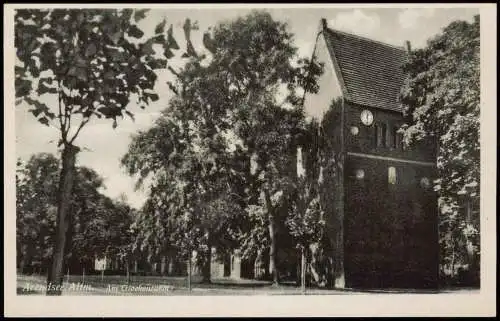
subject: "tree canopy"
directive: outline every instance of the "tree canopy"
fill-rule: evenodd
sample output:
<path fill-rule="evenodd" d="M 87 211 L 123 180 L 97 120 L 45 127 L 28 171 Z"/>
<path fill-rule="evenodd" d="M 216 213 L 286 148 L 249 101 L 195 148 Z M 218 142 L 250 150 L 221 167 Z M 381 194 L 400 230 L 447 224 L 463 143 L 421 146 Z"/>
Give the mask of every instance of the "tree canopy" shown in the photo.
<path fill-rule="evenodd" d="M 136 214 L 130 206 L 118 200 L 113 200 L 102 194 L 103 180 L 95 171 L 87 167 L 78 167 L 72 201 L 75 212 L 71 224 L 71 230 L 74 235 L 67 258 L 87 265 L 92 263 L 95 257 L 102 257 L 106 255 L 121 255 L 132 242 L 130 228 Z M 17 223 L 18 263 L 22 268 L 35 265 L 46 269 L 53 251 L 56 220 L 57 196 L 58 183 L 60 172 L 60 161 L 53 155 L 48 153 L 34 154 L 27 162 L 18 162 L 16 187 L 17 195 Z"/>
<path fill-rule="evenodd" d="M 315 78 L 320 72 L 320 67 L 296 56 L 297 49 L 293 44 L 293 36 L 287 29 L 287 24 L 274 20 L 269 13 L 256 11 L 246 16 L 218 24 L 204 35 L 204 43 L 210 53 L 207 57 L 198 55 L 189 61 L 183 69 L 175 72 L 177 79 L 169 83 L 171 88 L 176 94 L 153 128 L 135 136 L 123 162 L 131 175 L 138 174 L 139 182 L 152 174 L 152 191 L 157 189 L 158 184 L 173 184 L 179 195 L 179 202 L 169 197 L 169 207 L 179 205 L 184 216 L 190 218 L 195 230 L 207 226 L 203 222 L 211 222 L 208 234 L 217 235 L 215 228 L 226 227 L 222 222 L 237 222 L 215 238 L 218 246 L 223 239 L 232 244 L 235 236 L 250 233 L 247 216 L 237 215 L 229 219 L 225 215 L 242 212 L 248 205 L 259 206 L 259 199 L 263 200 L 264 212 L 273 217 L 285 189 L 293 187 L 289 176 L 295 173 L 295 159 L 286 156 L 295 154 L 296 138 L 302 130 L 303 122 L 300 93 L 306 90 L 317 90 Z M 266 202 L 270 197 L 274 200 L 272 204 Z M 271 222 L 266 218 L 266 227 Z M 273 231 L 269 239 L 275 238 Z M 263 199 L 259 196 L 265 190 Z"/>
<path fill-rule="evenodd" d="M 16 96 L 31 105 L 30 111 L 39 122 L 48 126 L 52 120 L 58 121 L 58 128 L 61 132 L 61 144 L 73 143 L 82 127 L 93 117 L 113 119 L 113 127 L 116 127 L 118 118 L 127 115 L 133 118 L 133 114 L 127 108 L 132 100 L 143 108 L 152 101 L 158 100 L 158 95 L 153 91 L 157 77 L 155 70 L 166 68 L 167 60 L 173 56 L 172 50 L 180 49 L 174 37 L 172 25 L 166 30 L 166 21 L 162 21 L 155 29 L 155 34 L 147 38 L 137 23 L 145 18 L 147 10 L 117 9 L 37 9 L 30 10 L 16 10 L 15 24 L 15 44 L 18 61 L 16 65 Z M 38 98 L 47 94 L 56 95 L 58 102 L 57 106 L 48 106 Z M 156 55 L 157 44 L 162 47 L 162 55 Z"/>
<path fill-rule="evenodd" d="M 401 99 L 409 122 L 403 127 L 405 140 L 408 144 L 433 136 L 438 142 L 438 178 L 435 182 L 435 189 L 441 195 L 441 237 L 444 261 L 449 262 L 457 246 L 456 239 L 465 238 L 467 243 L 472 244 L 474 255 L 479 253 L 479 216 L 472 214 L 470 209 L 460 208 L 469 201 L 477 205 L 480 193 L 480 118 L 480 23 L 479 16 L 475 16 L 473 22 L 461 21 L 452 22 L 439 34 L 429 40 L 426 47 L 412 51 L 404 68 L 408 76 L 402 89 Z M 452 234 L 455 241 L 448 240 Z"/>

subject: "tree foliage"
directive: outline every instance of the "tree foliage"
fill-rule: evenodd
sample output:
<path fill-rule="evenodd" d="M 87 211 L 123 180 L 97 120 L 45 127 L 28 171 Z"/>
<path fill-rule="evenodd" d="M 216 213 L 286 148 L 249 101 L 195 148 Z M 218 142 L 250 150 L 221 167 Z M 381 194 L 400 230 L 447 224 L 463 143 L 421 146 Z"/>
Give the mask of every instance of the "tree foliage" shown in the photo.
<path fill-rule="evenodd" d="M 223 147 L 217 139 L 200 141 L 196 132 L 188 127 L 183 129 L 179 122 L 170 119 L 165 111 L 152 128 L 144 132 L 140 132 L 134 137 L 127 154 L 123 157 L 122 162 L 130 174 L 137 175 L 139 185 L 150 175 L 149 194 L 148 199 L 135 225 L 139 234 L 135 244 L 136 248 L 146 251 L 157 258 L 174 250 L 178 253 L 178 258 L 187 259 L 193 250 L 206 255 L 213 244 L 220 249 L 231 248 L 234 241 L 234 219 L 240 211 L 238 206 L 239 200 L 235 196 L 231 187 L 237 180 L 230 181 L 234 175 L 229 172 Z M 177 106 L 175 101 L 170 107 Z M 178 105 L 181 109 L 187 106 Z"/>
<path fill-rule="evenodd" d="M 220 99 L 232 107 L 228 112 L 232 131 L 242 147 L 248 164 L 245 174 L 248 190 L 248 211 L 251 215 L 250 220 L 266 221 L 267 233 L 264 233 L 262 224 L 250 225 L 241 237 L 246 238 L 251 235 L 254 242 L 244 242 L 244 246 L 264 245 L 267 238 L 271 253 L 271 270 L 275 283 L 279 278 L 277 267 L 277 236 L 280 230 L 284 229 L 285 211 L 280 211 L 294 188 L 295 164 L 294 156 L 298 138 L 303 128 L 300 92 L 318 90 L 315 79 L 321 72 L 320 66 L 296 56 L 297 49 L 293 44 L 293 36 L 288 30 L 288 24 L 273 20 L 269 13 L 255 11 L 247 16 L 239 18 L 229 23 L 223 23 L 213 29 L 213 38 L 217 44 L 212 63 L 215 72 L 226 73 L 229 80 L 227 87 L 232 96 Z M 268 234 L 266 238 L 259 241 L 258 237 Z M 260 218 L 258 214 L 266 216 Z"/>
<path fill-rule="evenodd" d="M 37 265 L 47 269 L 53 251 L 56 220 L 57 192 L 60 170 L 60 163 L 54 155 L 48 153 L 34 154 L 26 163 L 18 162 L 16 187 L 17 193 L 17 221 L 18 263 L 21 268 Z M 106 255 L 121 255 L 131 242 L 130 227 L 135 214 L 133 210 L 125 203 L 113 200 L 103 195 L 100 190 L 104 187 L 102 178 L 92 169 L 85 167 L 78 167 L 75 189 L 72 199 L 73 207 L 75 211 L 71 226 L 71 231 L 74 235 L 68 255 L 68 259 L 85 264 L 92 263 L 95 256 L 102 257 Z"/>
<path fill-rule="evenodd" d="M 312 198 L 310 188 L 305 186 L 304 181 L 298 183 L 297 190 L 296 199 L 292 206 L 292 210 L 286 221 L 287 226 L 294 237 L 296 241 L 297 247 L 306 249 L 312 244 L 319 242 L 323 236 L 325 222 L 324 221 L 324 212 L 321 207 L 319 194 Z"/>
<path fill-rule="evenodd" d="M 55 205 L 57 201 L 58 163 L 57 159 L 51 154 L 41 154 L 31 157 L 25 164 L 19 160 L 17 165 L 16 174 L 16 230 L 17 252 L 17 262 L 22 269 L 26 266 L 35 261 L 42 265 L 46 264 L 52 252 L 52 237 L 55 231 L 56 209 Z"/>
<path fill-rule="evenodd" d="M 408 76 L 402 89 L 401 99 L 409 122 L 403 128 L 405 140 L 407 144 L 433 136 L 438 142 L 438 164 L 439 176 L 435 183 L 435 189 L 440 193 L 441 215 L 441 240 L 444 252 L 442 254 L 447 264 L 457 251 L 457 238 L 463 240 L 462 244 L 471 243 L 474 253 L 479 254 L 479 218 L 471 216 L 471 212 L 459 207 L 470 202 L 477 202 L 479 198 L 480 172 L 480 145 L 479 140 L 480 116 L 480 25 L 479 16 L 475 16 L 474 22 L 456 21 L 447 26 L 440 34 L 429 40 L 425 48 L 412 51 L 404 68 Z"/>
<path fill-rule="evenodd" d="M 157 75 L 154 71 L 167 68 L 167 59 L 173 56 L 172 49 L 179 49 L 178 45 L 172 34 L 172 25 L 166 31 L 166 21 L 161 22 L 155 29 L 154 35 L 147 38 L 137 24 L 145 17 L 147 10 L 116 9 L 56 9 L 38 10 L 24 9 L 16 11 L 15 24 L 15 43 L 17 60 L 16 69 L 16 96 L 30 105 L 30 112 L 43 124 L 48 125 L 54 120 L 58 121 L 58 127 L 61 132 L 61 144 L 72 144 L 80 130 L 92 117 L 113 119 L 113 127 L 117 126 L 117 119 L 126 115 L 133 117 L 132 113 L 127 108 L 132 100 L 143 108 L 150 102 L 158 100 L 158 95 L 153 91 Z M 48 106 L 38 98 L 47 94 L 51 94 L 57 97 L 57 106 Z M 155 54 L 159 46 L 163 55 Z M 80 120 L 76 127 L 74 123 Z"/>
<path fill-rule="evenodd" d="M 253 231 L 254 226 L 247 224 L 254 219 L 239 214 L 229 219 L 225 216 L 232 213 L 241 213 L 247 205 L 258 206 L 261 191 L 265 190 L 262 199 L 265 213 L 276 212 L 289 190 L 293 188 L 292 176 L 294 161 L 286 156 L 294 153 L 294 141 L 302 126 L 301 90 L 317 90 L 314 79 L 319 73 L 319 66 L 311 65 L 304 59 L 297 60 L 292 34 L 287 31 L 287 25 L 273 20 L 268 13 L 256 11 L 244 17 L 219 24 L 204 34 L 203 41 L 209 55 L 196 55 L 181 71 L 173 71 L 178 77 L 168 85 L 177 94 L 170 102 L 161 119 L 147 132 L 137 135 L 123 160 L 130 174 L 139 174 L 139 181 L 152 173 L 154 189 L 168 181 L 180 196 L 179 201 L 174 200 L 168 205 L 179 204 L 179 212 L 188 217 L 193 228 L 203 230 L 210 221 L 210 235 L 217 235 L 215 228 L 222 229 L 223 233 L 216 237 L 218 247 L 223 238 L 225 244 L 234 244 L 234 238 L 244 238 L 249 233 L 258 238 L 266 233 Z M 284 93 L 279 101 L 277 96 L 280 92 Z M 223 222 L 231 222 L 228 229 Z M 255 244 L 264 244 L 260 239 Z M 246 212 L 252 212 L 252 206 Z"/>

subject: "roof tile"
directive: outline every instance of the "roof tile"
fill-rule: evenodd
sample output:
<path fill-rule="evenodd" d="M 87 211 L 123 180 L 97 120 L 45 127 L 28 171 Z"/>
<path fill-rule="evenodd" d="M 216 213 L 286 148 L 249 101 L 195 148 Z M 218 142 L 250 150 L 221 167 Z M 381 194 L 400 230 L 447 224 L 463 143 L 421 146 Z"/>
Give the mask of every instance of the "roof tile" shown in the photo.
<path fill-rule="evenodd" d="M 345 86 L 345 95 L 347 100 L 359 105 L 395 111 L 402 112 L 402 107 L 398 101 L 398 98 L 404 77 L 402 69 L 402 65 L 406 56 L 406 51 L 401 47 L 396 47 L 373 40 L 339 31 L 331 29 L 325 29 L 325 38 L 331 54 L 338 67 Z"/>

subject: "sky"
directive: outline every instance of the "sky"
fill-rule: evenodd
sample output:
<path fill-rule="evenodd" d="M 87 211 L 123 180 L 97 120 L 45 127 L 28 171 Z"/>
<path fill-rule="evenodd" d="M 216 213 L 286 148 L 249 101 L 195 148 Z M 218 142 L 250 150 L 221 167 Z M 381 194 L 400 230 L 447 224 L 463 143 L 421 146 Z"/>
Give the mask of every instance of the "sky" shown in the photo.
<path fill-rule="evenodd" d="M 299 55 L 310 57 L 321 18 L 327 19 L 328 25 L 332 28 L 356 34 L 398 46 L 404 46 L 405 41 L 410 41 L 413 49 L 424 46 L 428 38 L 437 34 L 452 21 L 459 20 L 472 21 L 474 16 L 480 12 L 478 8 L 344 8 L 277 8 L 267 9 L 275 19 L 287 22 L 291 31 L 295 36 L 295 44 L 299 49 Z M 83 149 L 78 156 L 77 165 L 91 167 L 103 177 L 106 188 L 103 192 L 114 199 L 124 194 L 130 205 L 137 208 L 141 207 L 146 198 L 146 190 L 134 190 L 135 178 L 128 176 L 120 165 L 120 159 L 127 151 L 132 135 L 140 130 L 147 130 L 158 117 L 162 109 L 166 106 L 171 95 L 165 83 L 170 75 L 162 72 L 155 88 L 160 97 L 158 101 L 151 104 L 144 110 L 132 105 L 128 108 L 135 113 L 135 122 L 128 118 L 120 120 L 116 129 L 112 129 L 112 122 L 103 120 L 91 121 L 81 132 L 75 143 Z M 178 56 L 183 52 L 183 38 L 182 25 L 186 17 L 198 22 L 199 30 L 191 34 L 195 48 L 201 49 L 201 38 L 204 30 L 224 20 L 230 20 L 250 12 L 247 8 L 200 9 L 152 9 L 140 24 L 147 35 L 152 34 L 155 26 L 165 18 L 168 24 L 174 24 L 174 33 L 181 47 Z M 42 152 L 58 153 L 56 145 L 59 132 L 56 128 L 41 126 L 28 111 L 28 105 L 21 104 L 16 106 L 15 117 L 16 145 L 16 156 L 26 161 L 31 155 Z M 177 67 L 182 65 L 179 58 L 169 62 Z M 54 101 L 49 97 L 42 99 L 49 104 Z"/>

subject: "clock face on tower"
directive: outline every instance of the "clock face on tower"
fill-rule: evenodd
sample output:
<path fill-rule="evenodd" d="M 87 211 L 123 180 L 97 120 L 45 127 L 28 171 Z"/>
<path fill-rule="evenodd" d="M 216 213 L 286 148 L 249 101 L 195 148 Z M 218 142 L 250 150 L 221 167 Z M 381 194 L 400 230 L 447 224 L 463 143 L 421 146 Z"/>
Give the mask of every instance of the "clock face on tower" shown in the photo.
<path fill-rule="evenodd" d="M 361 114 L 361 120 L 364 125 L 369 126 L 373 123 L 373 114 L 368 110 L 363 110 Z"/>

